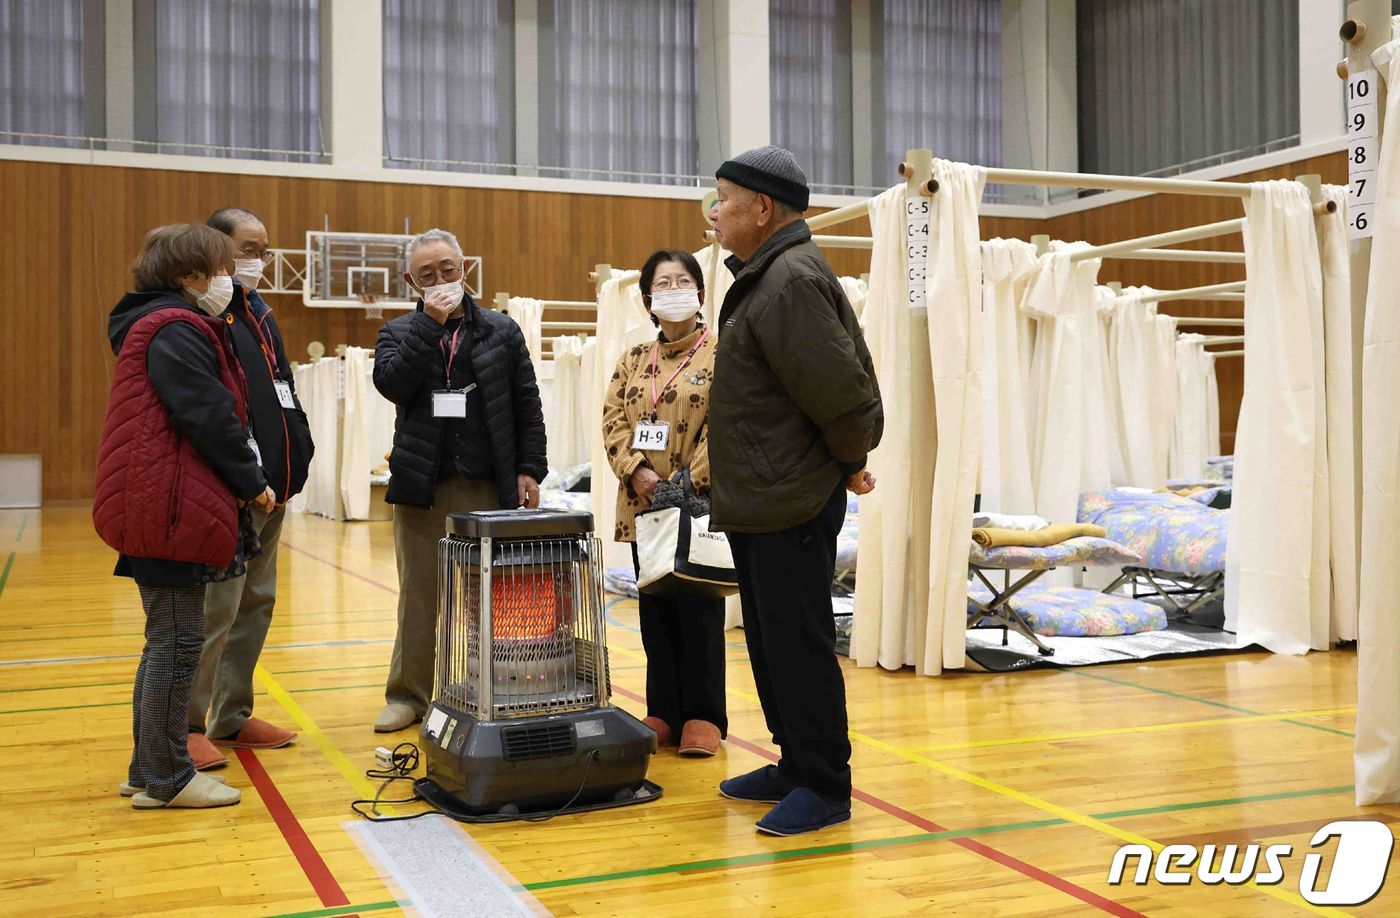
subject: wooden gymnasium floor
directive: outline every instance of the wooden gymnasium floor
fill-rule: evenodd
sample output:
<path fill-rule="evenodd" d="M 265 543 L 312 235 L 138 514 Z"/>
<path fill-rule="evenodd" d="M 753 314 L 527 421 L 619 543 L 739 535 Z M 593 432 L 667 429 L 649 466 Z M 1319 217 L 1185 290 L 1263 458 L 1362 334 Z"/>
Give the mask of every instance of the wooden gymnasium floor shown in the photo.
<path fill-rule="evenodd" d="M 1351 797 L 1355 656 L 1344 651 L 1298 658 L 1257 654 L 1077 670 L 923 678 L 847 667 L 857 792 L 852 823 L 815 836 L 771 840 L 752 831 L 761 809 L 717 797 L 716 782 L 772 759 L 738 631 L 732 633 L 728 663 L 733 736 L 720 756 L 700 763 L 662 754 L 651 771 L 666 793 L 657 804 L 530 825 L 472 827 L 474 840 L 554 915 L 891 914 L 1114 915 L 1287 914 L 1308 910 L 1296 893 L 1302 854 L 1313 831 L 1329 821 L 1359 816 Z M 129 690 L 144 626 L 133 585 L 110 577 L 113 557 L 93 536 L 86 505 L 0 513 L 0 765 L 4 841 L 0 843 L 0 913 L 46 915 L 389 915 L 401 912 L 393 891 L 345 828 L 378 739 L 372 732 L 393 634 L 395 578 L 389 523 L 343 525 L 296 515 L 287 524 L 280 561 L 280 603 L 259 674 L 258 714 L 302 731 L 294 748 L 239 756 L 223 773 L 245 793 L 240 807 L 209 811 L 135 813 L 115 793 L 129 753 Z M 1146 839 L 1154 843 L 1290 842 L 1289 879 L 1277 888 L 1109 887 L 1105 874 L 1118 845 Z M 639 715 L 644 680 L 634 603 L 611 608 L 610 642 L 617 703 Z M 1400 883 L 1393 883 L 1359 913 L 1400 914 Z M 1363 811 L 1386 823 L 1400 820 L 1400 806 Z"/>

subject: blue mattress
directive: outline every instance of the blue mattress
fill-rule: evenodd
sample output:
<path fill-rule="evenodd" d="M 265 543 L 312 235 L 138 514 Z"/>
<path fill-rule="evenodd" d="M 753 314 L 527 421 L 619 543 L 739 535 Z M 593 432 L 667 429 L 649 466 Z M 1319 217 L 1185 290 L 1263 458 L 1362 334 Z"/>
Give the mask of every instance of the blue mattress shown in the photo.
<path fill-rule="evenodd" d="M 1226 559 L 1228 511 L 1213 509 L 1195 500 L 1170 493 L 1142 493 L 1117 489 L 1081 495 L 1077 521 L 1105 527 L 1109 539 L 1120 543 L 1144 558 L 1143 565 L 1154 570 L 1196 576 L 1224 572 Z"/>

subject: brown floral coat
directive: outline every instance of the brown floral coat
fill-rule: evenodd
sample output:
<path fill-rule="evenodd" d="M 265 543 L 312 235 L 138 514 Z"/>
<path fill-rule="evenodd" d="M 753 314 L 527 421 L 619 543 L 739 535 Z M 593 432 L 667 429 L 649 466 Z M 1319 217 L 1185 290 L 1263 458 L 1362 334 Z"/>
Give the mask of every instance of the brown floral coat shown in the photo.
<path fill-rule="evenodd" d="M 652 391 L 652 364 L 655 341 L 633 347 L 620 358 L 606 393 L 603 416 L 604 446 L 608 460 L 620 483 L 617 503 L 615 539 L 620 542 L 635 542 L 634 518 L 644 507 L 631 485 L 631 475 L 645 462 L 662 480 L 687 467 L 697 493 L 706 493 L 710 486 L 707 416 L 715 353 L 715 337 L 711 332 L 705 339 L 678 377 L 660 394 L 660 402 L 653 410 Z M 656 385 L 659 390 L 685 360 L 704 332 L 703 326 L 690 335 L 675 342 L 660 342 Z M 635 451 L 631 447 L 637 422 L 651 419 L 654 410 L 657 420 L 670 424 L 669 444 L 665 451 Z"/>

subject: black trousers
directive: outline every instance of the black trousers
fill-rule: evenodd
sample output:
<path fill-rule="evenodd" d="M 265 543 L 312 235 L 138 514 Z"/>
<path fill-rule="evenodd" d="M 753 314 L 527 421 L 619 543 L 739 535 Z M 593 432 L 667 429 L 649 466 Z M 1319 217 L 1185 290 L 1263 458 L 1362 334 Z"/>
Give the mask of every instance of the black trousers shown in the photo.
<path fill-rule="evenodd" d="M 793 782 L 833 798 L 848 799 L 851 792 L 850 753 L 844 680 L 835 652 L 835 631 L 831 595 L 837 537 L 845 517 L 845 484 L 837 487 L 816 519 L 784 530 L 761 534 L 729 533 L 741 595 L 744 627 L 753 674 L 768 728 L 781 751 L 780 772 Z"/>
<path fill-rule="evenodd" d="M 663 720 L 678 740 L 686 720 L 700 720 L 712 723 L 726 736 L 728 727 L 725 685 L 724 600 L 676 592 L 667 596 L 639 595 L 640 630 L 647 660 L 646 689 L 648 715 Z M 632 544 L 634 570 L 639 570 L 637 548 Z"/>

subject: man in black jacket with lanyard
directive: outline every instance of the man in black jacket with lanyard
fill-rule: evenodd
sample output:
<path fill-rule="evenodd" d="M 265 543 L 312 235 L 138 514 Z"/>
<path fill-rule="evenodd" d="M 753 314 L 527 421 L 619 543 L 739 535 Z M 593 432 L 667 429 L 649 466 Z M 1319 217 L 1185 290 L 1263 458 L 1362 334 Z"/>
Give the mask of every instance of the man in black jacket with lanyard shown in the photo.
<path fill-rule="evenodd" d="M 387 501 L 394 505 L 394 535 L 399 582 L 398 627 L 386 689 L 386 704 L 374 724 L 376 732 L 396 732 L 423 718 L 431 698 L 437 635 L 438 541 L 444 534 L 447 513 L 539 506 L 539 483 L 547 473 L 545 428 L 534 370 L 521 328 L 510 317 L 480 308 L 464 289 L 463 254 L 456 237 L 434 228 L 412 239 L 406 246 L 409 268 L 405 281 L 422 296 L 415 311 L 389 321 L 380 330 L 375 352 L 374 384 L 397 408 Z"/>
<path fill-rule="evenodd" d="M 209 585 L 205 601 L 205 641 L 202 656 L 191 691 L 189 751 L 197 769 L 213 768 L 228 763 L 220 748 L 279 748 L 292 742 L 297 734 L 253 716 L 253 676 L 271 621 L 276 600 L 277 551 L 287 501 L 304 487 L 314 447 L 305 415 L 297 399 L 280 331 L 271 311 L 255 290 L 269 253 L 267 229 L 254 214 L 239 208 L 225 208 L 215 212 L 206 223 L 232 238 L 236 257 L 233 298 L 223 317 L 247 384 L 249 418 L 264 476 L 275 495 L 276 506 L 270 512 L 252 507 L 253 524 L 261 545 L 261 553 L 249 560 L 246 575 Z"/>

